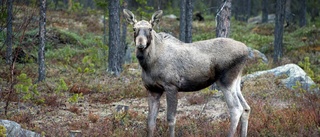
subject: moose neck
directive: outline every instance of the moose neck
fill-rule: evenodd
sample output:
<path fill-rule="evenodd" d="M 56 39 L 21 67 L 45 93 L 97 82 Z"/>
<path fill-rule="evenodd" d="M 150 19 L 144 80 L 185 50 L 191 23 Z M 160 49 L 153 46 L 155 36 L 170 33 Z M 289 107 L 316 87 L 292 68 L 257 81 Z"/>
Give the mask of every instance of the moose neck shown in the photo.
<path fill-rule="evenodd" d="M 138 60 L 140 65 L 141 65 L 142 69 L 146 71 L 150 69 L 150 66 L 151 68 L 156 60 L 157 60 L 159 52 L 156 52 L 160 50 L 161 50 L 162 46 L 160 38 L 162 38 L 154 31 L 152 31 L 152 39 L 150 44 L 147 48 L 142 50 L 140 49 L 136 49 L 136 56 Z"/>

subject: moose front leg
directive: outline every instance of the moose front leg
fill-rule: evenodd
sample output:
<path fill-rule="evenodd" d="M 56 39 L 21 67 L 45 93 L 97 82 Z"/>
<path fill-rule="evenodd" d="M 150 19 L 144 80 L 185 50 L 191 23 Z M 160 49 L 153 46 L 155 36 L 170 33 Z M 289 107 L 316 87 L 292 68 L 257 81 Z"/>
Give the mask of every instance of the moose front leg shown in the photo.
<path fill-rule="evenodd" d="M 159 109 L 160 103 L 160 99 L 163 92 L 155 92 L 149 91 L 148 96 L 148 107 L 149 105 L 148 120 L 147 125 L 148 125 L 147 129 L 148 133 L 148 137 L 150 137 L 154 136 L 154 133 L 156 125 L 156 120 Z"/>
<path fill-rule="evenodd" d="M 167 107 L 167 123 L 168 121 L 169 131 L 170 137 L 174 137 L 175 135 L 175 127 L 176 117 L 175 119 L 176 114 L 178 101 L 177 96 L 177 91 L 175 90 L 168 90 L 166 91 Z"/>

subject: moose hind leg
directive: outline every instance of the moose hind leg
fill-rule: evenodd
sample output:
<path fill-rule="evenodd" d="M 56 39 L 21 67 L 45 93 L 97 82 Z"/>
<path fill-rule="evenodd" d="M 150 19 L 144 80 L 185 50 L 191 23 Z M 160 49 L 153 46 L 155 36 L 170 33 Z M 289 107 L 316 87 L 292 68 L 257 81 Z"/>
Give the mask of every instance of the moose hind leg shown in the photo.
<path fill-rule="evenodd" d="M 239 76 L 237 80 L 236 87 L 237 85 L 237 94 L 240 102 L 244 109 L 243 113 L 242 114 L 240 119 L 241 123 L 241 137 L 245 137 L 247 136 L 248 122 L 249 117 L 251 108 L 250 107 L 243 96 L 241 90 L 241 77 Z"/>
<path fill-rule="evenodd" d="M 148 137 L 150 137 L 154 136 L 154 133 L 156 125 L 156 120 L 159 109 L 160 104 L 160 100 L 162 93 L 163 92 L 158 93 L 160 92 L 153 92 L 149 91 L 148 98 L 148 104 L 149 108 L 148 117 L 147 127 L 148 129 L 147 128 L 148 133 Z"/>
<path fill-rule="evenodd" d="M 177 96 L 177 91 L 175 90 L 168 90 L 167 92 L 166 90 L 167 107 L 167 120 L 169 128 L 169 135 L 170 137 L 174 137 L 175 136 L 175 132 L 176 114 L 178 101 Z"/>
<path fill-rule="evenodd" d="M 229 83 L 231 84 L 219 84 L 219 85 L 221 89 L 224 94 L 225 99 L 230 113 L 230 126 L 228 134 L 228 137 L 231 137 L 235 135 L 240 118 L 243 112 L 243 108 L 239 100 L 236 89 L 236 79 L 232 82 Z"/>

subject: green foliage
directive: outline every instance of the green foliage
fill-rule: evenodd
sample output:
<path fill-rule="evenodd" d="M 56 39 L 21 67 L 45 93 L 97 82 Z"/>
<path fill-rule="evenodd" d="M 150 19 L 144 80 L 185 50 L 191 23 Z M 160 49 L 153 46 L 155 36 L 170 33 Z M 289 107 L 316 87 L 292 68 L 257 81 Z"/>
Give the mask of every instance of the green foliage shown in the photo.
<path fill-rule="evenodd" d="M 72 6 L 71 11 L 75 12 L 79 12 L 83 11 L 83 5 L 79 2 L 74 2 Z"/>
<path fill-rule="evenodd" d="M 192 40 L 193 41 L 198 41 L 205 40 L 213 38 L 215 38 L 215 32 L 208 32 L 210 33 L 206 32 L 204 32 L 202 33 L 197 35 L 193 35 Z"/>
<path fill-rule="evenodd" d="M 55 93 L 59 95 L 63 94 L 62 93 L 62 91 L 67 91 L 68 88 L 66 83 L 65 83 L 64 79 L 61 78 L 59 81 L 57 88 L 55 89 Z"/>
<path fill-rule="evenodd" d="M 298 64 L 301 68 L 305 69 L 304 70 L 311 79 L 318 81 L 320 80 L 320 76 L 316 76 L 314 73 L 314 72 L 311 67 L 310 59 L 309 57 L 305 57 L 303 62 L 301 61 L 298 62 Z"/>
<path fill-rule="evenodd" d="M 104 0 L 94 0 L 97 6 L 102 9 L 107 9 L 108 7 L 108 1 Z"/>
<path fill-rule="evenodd" d="M 6 128 L 2 125 L 0 125 L 0 137 L 6 137 Z"/>
<path fill-rule="evenodd" d="M 147 0 L 136 0 L 136 2 L 140 5 L 136 11 L 137 11 L 138 17 L 140 17 L 141 20 L 143 17 L 148 19 L 147 20 L 151 19 L 151 15 L 147 12 L 145 11 L 149 11 L 153 10 L 153 7 L 149 6 L 147 6 Z"/>
<path fill-rule="evenodd" d="M 79 99 L 84 99 L 84 97 L 82 93 L 78 94 L 76 94 L 78 93 L 74 94 L 70 97 L 68 98 L 68 102 L 73 103 L 78 103 Z"/>
<path fill-rule="evenodd" d="M 89 48 L 85 51 L 88 52 L 88 56 L 89 56 L 87 61 L 82 63 L 86 65 L 89 65 L 90 63 L 94 65 L 94 67 L 101 68 L 105 66 L 105 63 L 107 59 L 108 55 L 108 46 L 107 46 L 103 44 L 101 39 L 99 38 L 95 38 L 91 41 L 94 41 L 96 44 L 96 48 Z"/>
<path fill-rule="evenodd" d="M 299 93 L 304 93 L 307 91 L 305 90 L 302 88 L 301 89 L 302 85 L 299 81 L 296 81 L 296 85 L 292 86 L 293 89 L 298 90 L 299 90 Z"/>
<path fill-rule="evenodd" d="M 21 73 L 18 77 L 17 75 L 17 81 L 18 81 L 16 85 L 13 87 L 19 92 L 17 93 L 22 94 L 22 98 L 24 101 L 31 100 L 35 100 L 38 95 L 39 97 L 39 93 L 37 89 L 37 84 L 32 84 L 32 81 L 30 77 L 29 79 L 25 73 Z"/>
<path fill-rule="evenodd" d="M 239 22 L 235 21 L 233 21 L 234 23 L 232 26 L 232 30 L 230 36 L 232 38 L 236 40 L 240 41 L 244 43 L 248 46 L 254 49 L 256 49 L 264 53 L 268 53 L 272 52 L 272 48 L 269 44 L 273 42 L 274 37 L 269 35 L 265 35 L 257 33 L 253 33 L 256 31 L 272 31 L 272 27 L 271 29 L 270 26 L 264 26 L 256 27 L 254 28 L 253 26 L 241 24 Z M 264 32 L 267 33 L 269 32 Z"/>
<path fill-rule="evenodd" d="M 210 87 L 208 87 L 200 91 L 206 96 L 210 96 L 215 94 L 219 91 L 215 89 L 216 90 L 211 90 Z"/>
<path fill-rule="evenodd" d="M 319 41 L 320 34 L 319 36 L 320 29 L 318 29 L 315 27 L 309 26 L 311 27 L 305 27 L 299 28 L 292 32 L 285 32 L 284 37 L 284 42 L 286 46 L 287 44 L 286 48 L 291 51 L 291 50 L 295 50 L 300 47 L 304 46 L 308 46 L 308 41 L 312 41 L 313 44 L 320 44 L 320 39 Z M 305 41 L 301 40 L 304 39 L 305 39 Z"/>
<path fill-rule="evenodd" d="M 70 47 L 72 46 L 69 45 L 67 45 L 59 49 L 53 50 L 48 50 L 46 53 L 46 57 L 48 58 L 57 59 L 61 61 L 64 65 L 70 65 L 71 59 L 73 57 L 76 55 L 81 53 L 82 52 L 76 49 Z"/>
<path fill-rule="evenodd" d="M 270 69 L 269 65 L 263 62 L 262 59 L 259 59 L 257 63 L 249 64 L 251 65 L 244 67 L 246 68 L 245 71 L 246 74 L 250 74 L 254 72 L 261 71 L 265 70 Z"/>
<path fill-rule="evenodd" d="M 78 68 L 78 73 L 84 73 L 82 74 L 89 73 L 94 73 L 95 71 L 94 67 L 96 66 L 92 63 L 92 57 L 90 56 L 85 56 L 82 60 L 83 68 L 79 67 Z"/>
<path fill-rule="evenodd" d="M 78 45 L 78 44 L 86 46 L 88 45 L 84 45 L 83 39 L 77 34 L 70 31 L 66 31 L 66 30 L 59 29 L 57 33 L 58 33 L 58 38 L 59 36 L 60 40 L 70 44 Z"/>
<path fill-rule="evenodd" d="M 0 22 L 6 22 L 8 14 L 7 13 L 7 12 L 1 12 L 0 15 Z M 2 11 L 2 9 L 0 10 Z"/>
<path fill-rule="evenodd" d="M 129 121 L 127 114 L 127 111 L 119 111 L 121 112 L 116 112 L 113 114 L 114 120 L 125 125 L 126 125 L 130 122 Z"/>
<path fill-rule="evenodd" d="M 87 79 L 83 77 L 85 74 L 93 74 L 96 70 L 95 71 L 95 66 L 92 62 L 92 60 L 91 56 L 85 56 L 82 60 L 82 65 L 81 63 L 77 69 L 78 74 L 82 74 L 80 76 L 80 78 L 83 82 Z"/>

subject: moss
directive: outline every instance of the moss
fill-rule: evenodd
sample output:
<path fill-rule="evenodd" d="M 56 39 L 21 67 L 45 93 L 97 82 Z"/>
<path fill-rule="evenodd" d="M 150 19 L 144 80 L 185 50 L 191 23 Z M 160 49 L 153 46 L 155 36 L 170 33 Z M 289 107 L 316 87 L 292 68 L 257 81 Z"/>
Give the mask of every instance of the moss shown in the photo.
<path fill-rule="evenodd" d="M 6 137 L 6 128 L 2 125 L 0 125 L 0 137 Z"/>

